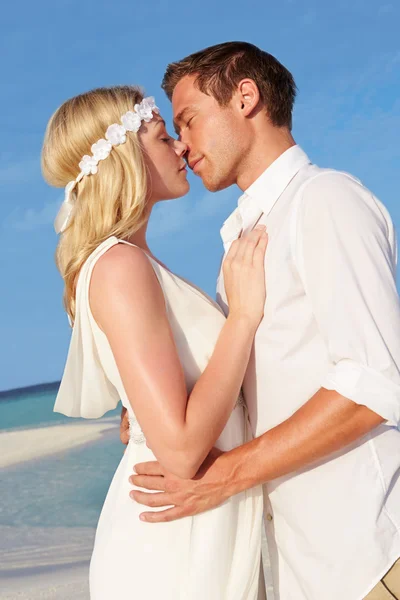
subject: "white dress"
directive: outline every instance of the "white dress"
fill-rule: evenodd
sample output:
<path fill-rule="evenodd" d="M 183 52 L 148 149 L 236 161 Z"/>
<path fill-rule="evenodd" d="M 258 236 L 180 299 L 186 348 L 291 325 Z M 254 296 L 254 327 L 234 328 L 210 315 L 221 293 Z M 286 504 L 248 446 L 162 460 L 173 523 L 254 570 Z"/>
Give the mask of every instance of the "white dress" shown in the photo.
<path fill-rule="evenodd" d="M 135 463 L 156 459 L 145 440 L 127 397 L 107 339 L 94 320 L 89 307 L 88 295 L 91 273 L 96 262 L 109 248 L 122 241 L 112 236 L 100 245 L 90 256 L 82 268 L 78 282 L 76 298 L 76 316 L 66 366 L 54 410 L 75 417 L 97 418 L 115 407 L 120 399 L 130 414 L 130 441 L 111 483 L 99 520 L 90 569 L 90 599 L 95 600 L 259 600 L 264 598 L 264 587 L 260 580 L 261 536 L 263 502 L 261 486 L 234 496 L 219 507 L 199 515 L 166 523 L 152 524 L 141 522 L 138 515 L 146 509 L 130 498 L 131 485 L 129 479 Z M 169 320 L 184 372 L 189 393 L 209 360 L 225 319 L 220 307 L 199 289 L 167 270 L 147 255 L 153 267 L 164 294 Z M 239 399 L 216 446 L 224 450 L 232 449 L 250 439 L 247 412 L 243 399 Z"/>

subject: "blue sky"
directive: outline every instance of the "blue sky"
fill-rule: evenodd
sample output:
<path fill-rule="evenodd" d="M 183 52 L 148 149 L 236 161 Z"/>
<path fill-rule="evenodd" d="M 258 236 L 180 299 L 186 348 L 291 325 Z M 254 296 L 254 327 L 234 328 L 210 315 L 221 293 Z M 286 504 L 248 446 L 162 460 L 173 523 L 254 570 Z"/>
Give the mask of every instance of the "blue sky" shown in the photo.
<path fill-rule="evenodd" d="M 292 71 L 300 89 L 294 117 L 294 136 L 317 164 L 346 170 L 361 178 L 389 208 L 398 231 L 400 227 L 400 208 L 398 197 L 400 110 L 400 45 L 398 41 L 400 6 L 396 1 L 338 0 L 334 3 L 318 0 L 283 0 L 279 2 L 226 0 L 189 3 L 160 1 L 146 3 L 63 0 L 31 2 L 18 0 L 3 5 L 0 25 L 1 69 L 0 117 L 2 137 L 0 172 L 0 270 L 2 289 L 0 296 L 0 390 L 58 379 L 62 373 L 70 332 L 62 306 L 62 282 L 52 260 L 57 241 L 51 224 L 63 194 L 42 182 L 39 160 L 44 130 L 51 113 L 68 97 L 97 86 L 130 83 L 141 84 L 156 100 L 167 120 L 171 118 L 171 108 L 159 86 L 166 64 L 208 45 L 229 40 L 247 40 L 274 54 Z M 152 218 L 149 241 L 154 252 L 173 269 L 214 295 L 215 281 L 221 255 L 219 228 L 236 204 L 240 192 L 234 188 L 212 195 L 204 191 L 200 181 L 191 176 L 192 188 L 187 198 L 158 206 Z"/>

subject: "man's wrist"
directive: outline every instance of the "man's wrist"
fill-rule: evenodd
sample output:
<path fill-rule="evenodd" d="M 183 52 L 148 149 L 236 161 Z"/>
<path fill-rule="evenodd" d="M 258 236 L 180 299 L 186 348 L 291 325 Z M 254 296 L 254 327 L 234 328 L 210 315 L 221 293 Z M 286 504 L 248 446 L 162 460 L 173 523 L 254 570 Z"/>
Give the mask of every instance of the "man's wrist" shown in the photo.
<path fill-rule="evenodd" d="M 219 459 L 221 461 L 220 467 L 224 475 L 222 478 L 222 487 L 227 498 L 235 495 L 253 487 L 261 483 L 258 476 L 257 461 L 257 455 L 260 450 L 261 438 L 256 438 L 250 442 L 223 454 Z"/>

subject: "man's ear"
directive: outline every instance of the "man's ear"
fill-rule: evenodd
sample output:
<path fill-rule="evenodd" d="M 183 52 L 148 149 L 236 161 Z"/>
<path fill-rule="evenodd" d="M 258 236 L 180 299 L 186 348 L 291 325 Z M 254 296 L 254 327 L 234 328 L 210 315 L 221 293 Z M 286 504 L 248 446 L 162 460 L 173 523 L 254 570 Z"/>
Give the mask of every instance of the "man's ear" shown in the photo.
<path fill-rule="evenodd" d="M 235 95 L 236 106 L 245 117 L 250 116 L 255 110 L 258 106 L 260 101 L 260 93 L 257 84 L 251 79 L 244 79 L 240 81 L 237 89 L 237 93 Z"/>

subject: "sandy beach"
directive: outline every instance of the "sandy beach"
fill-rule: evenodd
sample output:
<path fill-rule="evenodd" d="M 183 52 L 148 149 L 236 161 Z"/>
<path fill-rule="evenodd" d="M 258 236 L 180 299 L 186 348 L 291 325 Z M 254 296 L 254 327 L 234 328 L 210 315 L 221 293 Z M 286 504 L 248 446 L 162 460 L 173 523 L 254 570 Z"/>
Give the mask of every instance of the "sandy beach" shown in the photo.
<path fill-rule="evenodd" d="M 94 529 L 89 528 L 65 529 L 61 528 L 49 529 L 22 529 L 0 527 L 0 554 L 6 559 L 2 561 L 0 569 L 0 600 L 90 600 L 88 582 L 89 563 L 94 537 Z M 268 588 L 268 600 L 273 600 L 272 589 L 269 583 Z M 7 552 L 3 546 L 13 546 L 13 552 Z M 268 570 L 268 558 L 263 566 Z"/>
<path fill-rule="evenodd" d="M 88 579 L 89 562 L 92 550 L 95 531 L 94 527 L 21 527 L 2 525 L 0 529 L 0 600 L 89 600 Z M 45 457 L 49 457 L 100 440 L 104 434 L 114 432 L 118 436 L 119 417 L 113 417 L 95 421 L 88 421 L 0 432 L 0 468 L 10 468 Z"/>
<path fill-rule="evenodd" d="M 0 600 L 89 600 L 88 573 L 96 527 L 80 526 L 61 527 L 57 526 L 26 525 L 23 519 L 17 524 L 9 525 L 4 519 L 0 525 Z M 118 439 L 119 417 L 112 417 L 94 421 L 71 422 L 42 427 L 0 432 L 0 468 L 6 469 L 5 473 L 20 473 L 21 467 L 35 473 L 35 460 L 60 456 L 61 461 L 68 451 L 87 445 L 88 450 L 95 442 L 99 449 L 104 445 L 101 438 L 114 437 L 119 449 Z M 43 494 L 47 493 L 48 488 L 42 484 Z M 30 495 L 28 490 L 25 501 L 29 503 Z M 267 600 L 273 600 L 271 590 Z M 23 476 L 18 474 L 20 482 Z M 85 477 L 82 471 L 80 477 Z"/>
<path fill-rule="evenodd" d="M 0 527 L 0 552 L 1 556 L 0 575 L 0 600 L 7 600 L 22 599 L 27 600 L 89 600 L 88 581 L 88 571 L 94 536 L 94 528 L 29 528 Z"/>
<path fill-rule="evenodd" d="M 86 443 L 93 442 L 100 439 L 104 433 L 119 426 L 119 418 L 112 417 L 106 419 L 51 426 L 51 436 L 49 427 L 0 432 L 0 468 L 9 467 L 24 461 L 51 455 L 74 448 Z"/>

